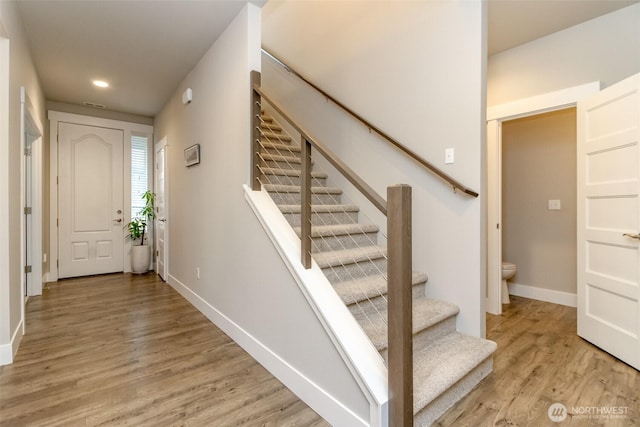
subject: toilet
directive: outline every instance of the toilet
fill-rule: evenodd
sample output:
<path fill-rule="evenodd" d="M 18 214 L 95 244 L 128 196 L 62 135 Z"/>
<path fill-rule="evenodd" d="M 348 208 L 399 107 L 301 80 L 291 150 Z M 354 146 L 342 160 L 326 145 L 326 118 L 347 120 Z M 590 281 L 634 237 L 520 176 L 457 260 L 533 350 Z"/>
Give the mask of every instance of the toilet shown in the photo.
<path fill-rule="evenodd" d="M 512 278 L 515 274 L 517 270 L 516 265 L 512 263 L 506 262 L 503 261 L 501 265 L 502 289 L 502 304 L 510 304 L 509 292 L 507 284 L 507 281 Z"/>

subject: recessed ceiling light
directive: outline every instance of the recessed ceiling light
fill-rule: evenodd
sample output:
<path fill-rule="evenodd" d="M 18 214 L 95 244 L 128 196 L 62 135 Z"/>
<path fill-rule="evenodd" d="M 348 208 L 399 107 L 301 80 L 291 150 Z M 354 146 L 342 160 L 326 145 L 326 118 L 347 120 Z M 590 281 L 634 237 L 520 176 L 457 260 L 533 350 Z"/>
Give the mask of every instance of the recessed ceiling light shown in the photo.
<path fill-rule="evenodd" d="M 92 84 L 93 83 L 96 86 L 101 88 L 105 88 L 109 87 L 109 84 L 107 82 L 99 80 L 93 80 Z"/>

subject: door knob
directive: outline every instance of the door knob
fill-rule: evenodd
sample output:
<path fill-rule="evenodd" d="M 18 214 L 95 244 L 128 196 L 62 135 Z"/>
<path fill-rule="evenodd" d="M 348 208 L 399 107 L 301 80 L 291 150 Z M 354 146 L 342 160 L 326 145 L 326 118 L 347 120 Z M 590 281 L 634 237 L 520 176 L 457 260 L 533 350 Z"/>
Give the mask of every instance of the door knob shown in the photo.
<path fill-rule="evenodd" d="M 122 219 L 120 218 L 116 219 L 112 220 L 119 223 L 122 222 Z"/>
<path fill-rule="evenodd" d="M 633 239 L 640 240 L 640 234 L 634 234 L 624 233 L 623 235 L 624 237 L 628 237 Z"/>
<path fill-rule="evenodd" d="M 166 222 L 166 218 L 159 218 L 158 221 L 163 222 L 163 223 Z"/>

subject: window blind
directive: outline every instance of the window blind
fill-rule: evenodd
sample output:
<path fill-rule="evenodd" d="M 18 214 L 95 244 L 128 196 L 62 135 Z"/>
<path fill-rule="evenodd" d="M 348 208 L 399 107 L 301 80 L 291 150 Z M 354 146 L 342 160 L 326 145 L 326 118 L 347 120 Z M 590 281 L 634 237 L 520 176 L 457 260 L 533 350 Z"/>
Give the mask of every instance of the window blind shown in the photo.
<path fill-rule="evenodd" d="M 131 218 L 136 217 L 141 209 L 144 208 L 144 200 L 141 198 L 142 194 L 148 190 L 148 138 L 145 136 L 132 136 L 131 141 Z"/>

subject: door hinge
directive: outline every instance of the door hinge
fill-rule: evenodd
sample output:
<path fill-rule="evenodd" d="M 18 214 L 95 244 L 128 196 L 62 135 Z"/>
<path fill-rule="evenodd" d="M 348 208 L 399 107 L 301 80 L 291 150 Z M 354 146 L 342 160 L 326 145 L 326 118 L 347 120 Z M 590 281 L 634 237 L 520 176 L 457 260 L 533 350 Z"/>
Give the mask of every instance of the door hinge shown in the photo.
<path fill-rule="evenodd" d="M 25 215 L 29 215 L 32 214 L 32 208 L 30 207 L 24 207 L 24 213 Z"/>
<path fill-rule="evenodd" d="M 56 184 L 59 184 L 59 176 L 56 176 Z"/>
<path fill-rule="evenodd" d="M 159 255 L 159 251 L 157 249 L 156 253 L 156 257 L 160 256 Z"/>
<path fill-rule="evenodd" d="M 56 226 L 59 227 L 59 219 L 56 219 Z"/>
<path fill-rule="evenodd" d="M 59 260 L 56 261 L 56 265 L 59 269 Z"/>
<path fill-rule="evenodd" d="M 26 265 L 24 268 L 24 272 L 27 273 L 31 273 L 32 271 L 32 266 L 30 265 Z"/>
<path fill-rule="evenodd" d="M 24 155 L 26 156 L 30 156 L 31 154 L 31 150 L 29 148 L 25 148 L 24 151 Z"/>

